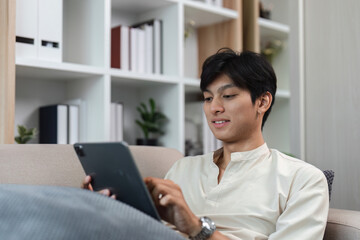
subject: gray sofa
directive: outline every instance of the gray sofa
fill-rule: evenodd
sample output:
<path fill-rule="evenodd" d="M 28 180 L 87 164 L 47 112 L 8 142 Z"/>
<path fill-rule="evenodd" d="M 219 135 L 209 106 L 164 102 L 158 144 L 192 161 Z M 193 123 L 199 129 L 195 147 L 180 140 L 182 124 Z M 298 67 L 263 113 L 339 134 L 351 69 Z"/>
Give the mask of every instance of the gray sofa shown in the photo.
<path fill-rule="evenodd" d="M 79 187 L 85 175 L 74 151 L 72 145 L 33 145 L 0 145 L 0 184 L 14 184 L 45 185 Z M 163 177 L 174 162 L 182 157 L 181 153 L 174 149 L 160 147 L 130 146 L 130 149 L 143 176 Z M 360 240 L 360 212 L 336 209 L 330 209 L 329 213 L 328 222 L 324 238 L 326 240 Z"/>

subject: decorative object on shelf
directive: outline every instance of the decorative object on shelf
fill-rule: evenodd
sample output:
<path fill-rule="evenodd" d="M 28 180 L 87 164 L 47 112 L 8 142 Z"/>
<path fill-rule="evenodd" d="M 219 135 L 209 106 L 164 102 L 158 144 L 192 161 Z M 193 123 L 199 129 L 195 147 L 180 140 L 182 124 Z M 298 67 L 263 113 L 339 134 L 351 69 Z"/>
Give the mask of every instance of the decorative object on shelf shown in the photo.
<path fill-rule="evenodd" d="M 140 114 L 142 121 L 136 119 L 136 123 L 140 126 L 144 134 L 144 138 L 142 139 L 137 139 L 137 145 L 150 145 L 155 146 L 159 143 L 157 143 L 157 138 L 155 138 L 159 135 L 164 134 L 164 133 L 161 129 L 161 124 L 167 119 L 165 115 L 156 109 L 156 104 L 154 100 L 154 99 L 150 98 L 149 101 L 149 109 L 145 103 L 141 102 L 139 107 L 137 107 L 137 110 Z M 149 138 L 151 133 L 154 133 L 153 138 Z"/>
<path fill-rule="evenodd" d="M 24 126 L 22 125 L 18 125 L 17 128 L 19 136 L 16 136 L 15 139 L 16 143 L 21 144 L 25 144 L 32 139 L 36 137 L 37 133 L 37 129 L 36 128 L 32 128 L 28 129 Z"/>
<path fill-rule="evenodd" d="M 195 24 L 197 23 L 193 20 L 189 20 L 185 25 L 184 37 L 185 41 L 193 32 L 194 34 L 195 28 Z"/>
<path fill-rule="evenodd" d="M 261 55 L 262 53 L 271 64 L 274 56 L 281 50 L 283 46 L 283 42 L 281 40 L 273 39 L 272 40 L 268 40 L 264 45 L 261 50 Z"/>
<path fill-rule="evenodd" d="M 260 10 L 259 14 L 261 18 L 270 19 L 271 19 L 271 17 L 272 3 L 271 5 L 270 3 L 268 7 L 264 7 L 263 3 L 260 0 L 259 5 L 259 12 Z"/>

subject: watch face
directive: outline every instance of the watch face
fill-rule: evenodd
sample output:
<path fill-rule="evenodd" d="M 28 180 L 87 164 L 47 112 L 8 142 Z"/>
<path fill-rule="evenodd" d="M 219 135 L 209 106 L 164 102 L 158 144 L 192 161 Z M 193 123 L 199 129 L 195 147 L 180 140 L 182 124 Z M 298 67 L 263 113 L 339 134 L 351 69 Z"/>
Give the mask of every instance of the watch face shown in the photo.
<path fill-rule="evenodd" d="M 200 219 L 202 223 L 202 232 L 209 237 L 213 234 L 216 229 L 216 225 L 215 224 L 210 218 L 206 217 L 203 217 Z"/>

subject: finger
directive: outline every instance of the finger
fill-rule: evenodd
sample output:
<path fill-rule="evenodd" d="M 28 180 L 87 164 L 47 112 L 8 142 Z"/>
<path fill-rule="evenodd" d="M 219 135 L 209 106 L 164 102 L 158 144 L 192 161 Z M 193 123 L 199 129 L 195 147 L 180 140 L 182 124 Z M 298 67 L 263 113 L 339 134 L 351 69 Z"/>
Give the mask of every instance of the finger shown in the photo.
<path fill-rule="evenodd" d="M 91 176 L 87 175 L 84 179 L 82 183 L 82 186 L 80 186 L 84 189 L 89 189 L 89 186 L 91 182 Z"/>
<path fill-rule="evenodd" d="M 116 195 L 114 194 L 109 197 L 116 200 Z"/>
<path fill-rule="evenodd" d="M 110 190 L 108 189 L 102 189 L 104 190 L 100 190 L 99 193 L 105 195 L 106 196 L 110 196 L 111 194 Z"/>

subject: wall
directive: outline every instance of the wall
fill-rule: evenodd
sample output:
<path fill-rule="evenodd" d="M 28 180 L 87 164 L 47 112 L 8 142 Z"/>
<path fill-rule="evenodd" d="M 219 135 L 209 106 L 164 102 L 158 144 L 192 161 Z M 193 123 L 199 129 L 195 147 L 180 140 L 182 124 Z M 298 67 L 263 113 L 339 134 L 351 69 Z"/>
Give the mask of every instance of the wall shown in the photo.
<path fill-rule="evenodd" d="M 306 160 L 322 169 L 332 169 L 336 172 L 333 188 L 333 196 L 330 207 L 355 210 L 360 210 L 360 157 L 358 151 L 360 144 L 360 96 L 359 92 L 360 88 L 360 1 L 356 0 L 338 1 L 318 0 L 304 0 L 305 17 L 305 130 Z"/>

